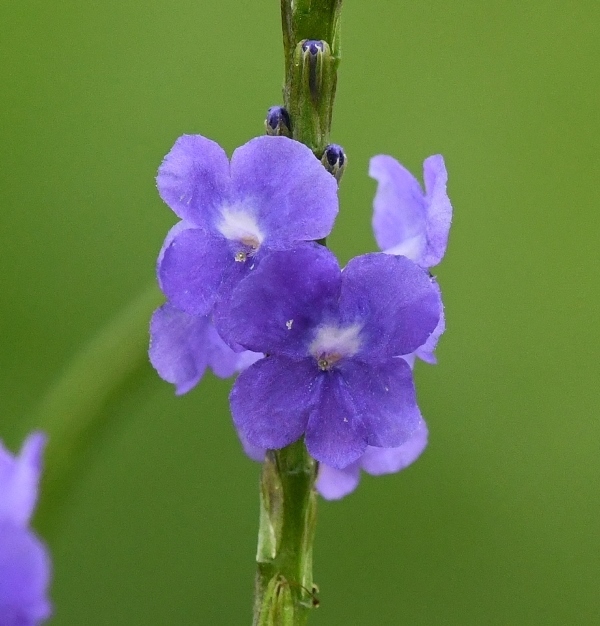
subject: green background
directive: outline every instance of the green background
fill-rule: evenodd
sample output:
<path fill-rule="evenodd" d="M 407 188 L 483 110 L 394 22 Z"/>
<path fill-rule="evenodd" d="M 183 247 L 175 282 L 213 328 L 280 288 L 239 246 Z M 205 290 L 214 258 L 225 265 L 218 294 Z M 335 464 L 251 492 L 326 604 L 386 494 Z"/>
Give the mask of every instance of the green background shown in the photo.
<path fill-rule="evenodd" d="M 439 366 L 416 366 L 420 405 L 430 427 L 430 445 L 418 463 L 399 475 L 363 479 L 357 492 L 340 502 L 320 502 L 314 569 L 322 603 L 311 624 L 600 624 L 599 439 L 598 367 L 600 118 L 600 3 L 596 0 L 523 2 L 347 0 L 343 13 L 342 56 L 332 138 L 345 147 L 350 161 L 341 187 L 341 214 L 329 243 L 342 261 L 375 248 L 369 224 L 375 183 L 367 176 L 368 158 L 377 153 L 392 154 L 419 176 L 425 156 L 444 154 L 455 215 L 447 256 L 436 272 L 444 293 L 449 328 L 438 349 Z M 153 181 L 158 164 L 180 134 L 198 132 L 217 140 L 229 151 L 261 132 L 266 107 L 279 102 L 283 70 L 278 2 L 256 1 L 101 2 L 14 0 L 0 4 L 0 191 L 2 270 L 0 329 L 0 434 L 14 449 L 31 427 L 41 399 L 86 341 L 154 280 L 154 258 L 174 217 L 158 198 Z M 146 366 L 140 383 L 112 406 L 110 427 L 79 471 L 81 477 L 61 507 L 60 523 L 48 536 L 55 563 L 53 590 L 56 625 L 249 624 L 257 518 L 257 466 L 242 455 L 226 410 L 229 383 L 208 375 L 194 391 L 181 399 Z"/>

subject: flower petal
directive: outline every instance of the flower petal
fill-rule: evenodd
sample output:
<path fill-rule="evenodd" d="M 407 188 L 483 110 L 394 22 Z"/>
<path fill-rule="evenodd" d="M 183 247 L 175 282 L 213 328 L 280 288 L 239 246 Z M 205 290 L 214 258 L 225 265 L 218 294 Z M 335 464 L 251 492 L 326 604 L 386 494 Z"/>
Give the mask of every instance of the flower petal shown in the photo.
<path fill-rule="evenodd" d="M 207 329 L 207 335 L 209 348 L 208 353 L 208 362 L 214 374 L 221 378 L 227 378 L 231 376 L 235 373 L 245 369 L 258 360 L 263 357 L 263 354 L 244 350 L 240 352 L 234 351 L 226 344 L 218 333 L 211 321 Z"/>
<path fill-rule="evenodd" d="M 370 160 L 369 175 L 379 182 L 374 200 L 373 227 L 376 240 L 381 249 L 406 256 L 415 262 L 420 256 L 426 244 L 426 207 L 424 195 L 421 186 L 414 176 L 395 159 L 387 155 L 377 155 Z"/>
<path fill-rule="evenodd" d="M 320 495 L 328 500 L 336 500 L 344 497 L 356 489 L 360 480 L 360 469 L 358 461 L 354 463 L 342 470 L 331 467 L 325 464 L 320 464 L 317 478 L 315 486 Z"/>
<path fill-rule="evenodd" d="M 369 174 L 379 182 L 374 202 L 373 228 L 378 244 L 386 253 L 405 256 L 424 268 L 429 268 L 439 263 L 445 253 L 452 216 L 452 208 L 446 191 L 447 175 L 442 155 L 434 155 L 427 158 L 424 163 L 425 194 L 415 177 L 391 156 L 379 155 L 371 159 Z"/>
<path fill-rule="evenodd" d="M 162 378 L 176 386 L 176 394 L 181 395 L 186 393 L 194 387 L 202 378 L 208 362 L 210 345 L 206 334 L 210 323 L 207 316 L 192 316 L 175 308 L 171 304 L 167 303 L 155 311 L 152 317 L 150 327 L 150 343 L 149 356 L 152 364 Z"/>
<path fill-rule="evenodd" d="M 305 439 L 307 448 L 313 458 L 336 469 L 343 469 L 361 456 L 366 448 L 367 442 L 367 430 L 354 403 L 353 392 L 339 369 L 334 369 L 319 375 L 320 389 L 318 402 L 311 412 L 306 431 Z"/>
<path fill-rule="evenodd" d="M 47 596 L 51 567 L 46 548 L 30 530 L 14 523 L 6 520 L 0 522 L 0 624 L 8 626 L 33 626 L 48 618 L 51 613 L 51 606 Z"/>
<path fill-rule="evenodd" d="M 35 432 L 27 437 L 18 456 L 14 456 L 0 443 L 0 520 L 10 520 L 15 524 L 24 526 L 29 522 L 37 501 L 39 481 L 42 467 L 42 456 L 47 440 L 43 433 Z"/>
<path fill-rule="evenodd" d="M 183 220 L 178 222 L 169 230 L 159 253 L 156 266 L 158 271 L 162 263 L 166 249 L 167 249 L 178 234 L 188 229 L 194 228 L 195 227 L 188 222 Z M 162 290 L 162 285 L 160 285 L 160 274 L 159 277 L 159 285 Z"/>
<path fill-rule="evenodd" d="M 250 207 L 266 237 L 265 244 L 272 248 L 288 247 L 292 242 L 316 240 L 327 236 L 331 230 L 338 211 L 337 184 L 333 176 L 328 173 L 309 148 L 298 142 L 282 136 L 262 136 L 251 140 L 233 152 L 231 163 L 231 172 L 236 200 Z"/>
<path fill-rule="evenodd" d="M 256 461 L 261 463 L 265 460 L 266 450 L 265 448 L 255 446 L 249 443 L 245 437 L 243 437 L 238 431 L 238 436 L 242 445 L 242 447 L 245 453 L 251 460 Z"/>
<path fill-rule="evenodd" d="M 402 357 L 410 364 L 412 369 L 414 366 L 415 356 L 430 364 L 437 364 L 437 359 L 435 353 L 439 339 L 445 331 L 445 316 L 442 302 L 440 318 L 436 327 L 425 343 L 412 353 L 407 355 L 402 355 Z M 440 295 L 440 303 L 441 301 L 441 292 L 438 284 L 435 279 L 431 279 L 431 283 Z"/>
<path fill-rule="evenodd" d="M 361 324 L 361 346 L 357 356 L 369 360 L 382 360 L 394 356 L 409 354 L 424 344 L 438 324 L 441 308 L 440 292 L 432 284 L 428 274 L 421 268 L 404 257 L 388 255 L 381 253 L 372 253 L 353 258 L 342 272 L 342 285 L 340 303 L 340 314 L 346 324 Z"/>
<path fill-rule="evenodd" d="M 209 313 L 215 302 L 225 273 L 234 262 L 226 241 L 222 237 L 216 236 L 202 229 L 186 229 L 176 235 L 164 252 L 158 271 L 159 282 L 164 293 L 174 306 L 193 315 L 203 315 Z"/>
<path fill-rule="evenodd" d="M 406 362 L 413 371 L 414 367 L 416 358 L 416 352 L 414 352 L 407 355 L 403 355 L 397 358 L 401 358 L 406 361 Z"/>
<path fill-rule="evenodd" d="M 291 250 L 275 252 L 267 256 L 237 287 L 232 293 L 229 307 L 219 307 L 215 314 L 215 323 L 222 336 L 230 345 L 239 344 L 255 352 L 272 353 L 301 357 L 307 356 L 308 345 L 314 329 L 326 312 L 336 305 L 341 282 L 341 273 L 335 256 L 324 247 L 313 243 L 304 243 Z"/>
<path fill-rule="evenodd" d="M 222 340 L 208 316 L 192 316 L 167 303 L 154 312 L 150 327 L 151 336 L 149 354 L 151 362 L 161 377 L 168 382 L 175 384 L 177 395 L 185 394 L 201 380 L 207 366 L 211 367 L 216 376 L 226 378 L 259 359 L 263 355 L 245 351 L 236 353 Z"/>
<path fill-rule="evenodd" d="M 398 447 L 409 439 L 422 422 L 420 411 L 417 405 L 412 373 L 409 365 L 402 359 L 391 359 L 385 363 L 367 364 L 352 359 L 346 362 L 340 367 L 347 391 L 351 397 L 357 419 L 364 425 L 367 443 L 372 446 L 385 447 Z"/>
<path fill-rule="evenodd" d="M 391 448 L 385 448 L 368 446 L 360 461 L 361 468 L 369 474 L 376 475 L 395 473 L 405 468 L 414 462 L 421 454 L 427 445 L 428 437 L 428 431 L 425 423 L 422 419 L 420 424 L 407 441 L 399 447 Z"/>
<path fill-rule="evenodd" d="M 255 352 L 248 350 L 244 350 L 238 353 L 238 360 L 236 366 L 236 371 L 239 372 L 243 371 L 259 360 L 266 356 L 262 353 Z"/>
<path fill-rule="evenodd" d="M 279 449 L 297 440 L 304 433 L 309 413 L 316 401 L 318 386 L 314 385 L 318 370 L 311 359 L 294 360 L 278 356 L 269 356 L 258 361 L 240 374 L 233 386 L 230 396 L 231 410 L 235 427 L 243 440 L 255 447 L 270 449 Z"/>
<path fill-rule="evenodd" d="M 157 180 L 157 187 L 162 198 L 179 217 L 198 227 L 211 228 L 218 210 L 229 198 L 231 182 L 227 155 L 217 143 L 199 135 L 183 135 L 176 142 L 171 150 L 166 156 L 158 171 Z"/>
<path fill-rule="evenodd" d="M 427 340 L 424 345 L 417 349 L 414 354 L 422 360 L 430 364 L 437 364 L 437 358 L 435 354 L 435 349 L 437 348 L 437 344 L 441 336 L 445 331 L 445 315 L 442 307 L 442 310 L 439 321 L 433 332 Z"/>
<path fill-rule="evenodd" d="M 427 237 L 427 245 L 425 253 L 419 261 L 419 265 L 426 268 L 432 267 L 438 264 L 445 254 L 452 217 L 452 207 L 446 191 L 448 176 L 442 155 L 433 155 L 424 161 L 424 179 L 426 191 L 427 213 L 426 221 Z"/>

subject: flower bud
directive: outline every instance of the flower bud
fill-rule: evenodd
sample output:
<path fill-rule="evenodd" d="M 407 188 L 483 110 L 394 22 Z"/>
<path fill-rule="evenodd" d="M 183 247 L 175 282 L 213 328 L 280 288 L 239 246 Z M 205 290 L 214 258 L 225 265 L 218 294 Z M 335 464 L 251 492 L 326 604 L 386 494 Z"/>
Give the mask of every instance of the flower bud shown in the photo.
<path fill-rule="evenodd" d="M 276 136 L 282 136 L 291 137 L 291 122 L 289 114 L 286 108 L 281 106 L 271 106 L 268 110 L 265 122 L 265 127 L 267 135 Z"/>
<path fill-rule="evenodd" d="M 286 79 L 286 101 L 293 124 L 293 137 L 300 137 L 317 155 L 321 155 L 325 146 L 329 143 L 328 138 L 331 122 L 331 111 L 337 80 L 336 69 L 338 61 L 333 54 L 329 43 L 323 40 L 304 39 L 296 45 Z"/>
<path fill-rule="evenodd" d="M 330 56 L 329 46 L 325 41 L 307 39 L 300 42 L 303 67 L 308 70 L 308 82 L 311 95 L 315 100 L 319 98 L 323 79 L 323 72 L 324 56 Z"/>
<path fill-rule="evenodd" d="M 339 183 L 345 169 L 347 162 L 347 157 L 342 147 L 336 144 L 330 144 L 326 147 L 322 156 L 321 161 L 324 166 L 336 179 Z"/>
<path fill-rule="evenodd" d="M 320 40 L 307 40 L 302 40 L 301 45 L 303 52 L 309 52 L 314 58 L 319 52 L 323 52 L 324 48 L 327 44 Z"/>

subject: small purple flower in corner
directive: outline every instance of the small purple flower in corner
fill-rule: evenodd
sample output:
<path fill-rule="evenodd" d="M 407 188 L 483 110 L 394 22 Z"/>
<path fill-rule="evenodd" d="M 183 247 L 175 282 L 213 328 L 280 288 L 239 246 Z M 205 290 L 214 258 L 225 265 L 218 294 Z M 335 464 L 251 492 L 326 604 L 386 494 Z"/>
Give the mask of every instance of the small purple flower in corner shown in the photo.
<path fill-rule="evenodd" d="M 51 616 L 51 605 L 47 594 L 50 581 L 51 567 L 47 549 L 30 528 L 29 524 L 37 499 L 43 452 L 47 438 L 42 433 L 33 433 L 25 441 L 19 455 L 14 457 L 0 442 L 0 625 L 5 626 L 36 626 Z"/>

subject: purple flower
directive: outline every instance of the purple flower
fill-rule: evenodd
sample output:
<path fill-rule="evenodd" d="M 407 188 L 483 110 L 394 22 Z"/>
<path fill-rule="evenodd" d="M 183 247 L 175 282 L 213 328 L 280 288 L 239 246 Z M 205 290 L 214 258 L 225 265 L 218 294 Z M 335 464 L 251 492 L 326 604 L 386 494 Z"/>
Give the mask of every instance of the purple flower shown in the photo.
<path fill-rule="evenodd" d="M 380 248 L 386 253 L 405 256 L 427 270 L 438 264 L 445 254 L 452 217 L 452 208 L 446 192 L 447 174 L 442 155 L 435 155 L 428 158 L 423 163 L 425 193 L 415 177 L 391 156 L 379 155 L 372 158 L 370 162 L 369 175 L 379 183 L 374 201 L 373 228 L 376 240 Z"/>
<path fill-rule="evenodd" d="M 227 299 L 229 291 L 271 251 L 290 248 L 298 242 L 319 239 L 329 235 L 338 210 L 337 183 L 305 145 L 282 136 L 266 136 L 255 138 L 234 151 L 230 162 L 219 144 L 198 135 L 185 135 L 179 138 L 159 168 L 157 183 L 161 197 L 182 221 L 171 230 L 159 257 L 157 271 L 160 286 L 173 306 L 192 315 L 207 315 L 220 297 Z"/>
<path fill-rule="evenodd" d="M 149 354 L 151 363 L 163 379 L 175 385 L 177 395 L 185 394 L 199 382 L 208 366 L 216 375 L 224 379 L 249 366 L 264 355 L 248 351 L 236 352 L 226 345 L 217 332 L 209 316 L 203 315 L 194 316 L 177 309 L 167 302 L 154 312 L 150 326 L 150 345 Z"/>
<path fill-rule="evenodd" d="M 320 463 L 316 485 L 317 490 L 324 498 L 329 500 L 340 499 L 352 492 L 357 486 L 359 482 L 361 469 L 372 475 L 379 475 L 398 472 L 410 465 L 420 456 L 427 444 L 428 431 L 425 423 L 422 419 L 419 425 L 408 440 L 400 446 L 395 448 L 384 448 L 367 446 L 365 453 L 356 461 L 343 469 L 337 469 Z"/>
<path fill-rule="evenodd" d="M 13 457 L 0 442 L 0 625 L 5 626 L 36 626 L 51 615 L 51 606 L 47 596 L 51 568 L 48 554 L 45 547 L 28 526 L 37 498 L 38 486 L 41 470 L 41 459 L 46 440 L 42 433 L 33 433 L 26 440 L 18 457 Z"/>
<path fill-rule="evenodd" d="M 398 447 L 410 438 L 421 422 L 410 366 L 397 356 L 410 353 L 426 342 L 438 323 L 441 306 L 439 295 L 426 272 L 407 259 L 379 253 L 363 255 L 352 260 L 342 272 L 333 254 L 322 246 L 306 243 L 292 250 L 271 253 L 232 293 L 231 306 L 220 311 L 214 322 L 225 340 L 268 355 L 240 374 L 229 397 L 235 426 L 248 443 L 259 448 L 276 449 L 284 447 L 304 435 L 309 453 L 317 460 L 338 469 L 346 467 L 361 456 L 369 445 L 379 447 Z"/>
<path fill-rule="evenodd" d="M 452 207 L 446 192 L 447 174 L 442 155 L 435 155 L 426 159 L 423 164 L 425 188 L 425 194 L 414 176 L 391 156 L 379 155 L 371 158 L 369 174 L 379 183 L 374 201 L 373 228 L 378 245 L 385 253 L 405 256 L 425 269 L 437 265 L 445 254 L 452 217 Z M 445 318 L 443 308 L 438 325 L 425 344 L 412 355 L 406 355 L 407 360 L 412 363 L 417 356 L 428 363 L 436 363 L 435 350 L 438 340 L 445 330 Z"/>

